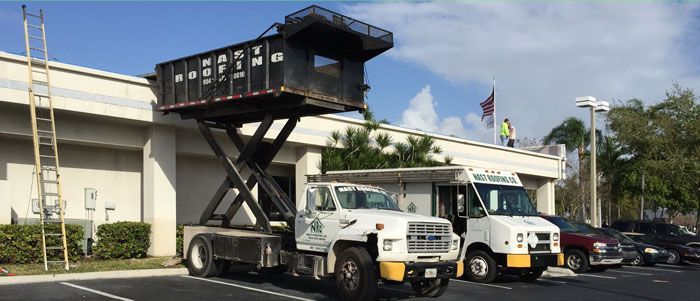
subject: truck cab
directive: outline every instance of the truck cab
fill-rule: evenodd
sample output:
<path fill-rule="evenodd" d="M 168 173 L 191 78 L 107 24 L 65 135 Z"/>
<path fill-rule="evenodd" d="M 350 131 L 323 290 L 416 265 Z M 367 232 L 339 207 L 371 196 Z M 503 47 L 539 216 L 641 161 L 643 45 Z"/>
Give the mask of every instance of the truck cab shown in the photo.
<path fill-rule="evenodd" d="M 453 233 L 449 221 L 439 218 L 422 216 L 402 212 L 392 198 L 382 189 L 377 187 L 344 183 L 310 183 L 297 203 L 295 234 L 296 248 L 302 251 L 320 252 L 328 255 L 325 266 L 326 274 L 341 272 L 342 281 L 350 281 L 348 273 L 355 275 L 351 268 L 361 264 L 352 262 L 353 257 L 346 254 L 350 248 L 360 246 L 367 252 L 378 273 L 374 277 L 396 282 L 409 282 L 416 283 L 427 280 L 435 279 L 446 284 L 449 277 L 461 275 L 463 269 L 461 263 L 457 264 L 459 237 Z"/>

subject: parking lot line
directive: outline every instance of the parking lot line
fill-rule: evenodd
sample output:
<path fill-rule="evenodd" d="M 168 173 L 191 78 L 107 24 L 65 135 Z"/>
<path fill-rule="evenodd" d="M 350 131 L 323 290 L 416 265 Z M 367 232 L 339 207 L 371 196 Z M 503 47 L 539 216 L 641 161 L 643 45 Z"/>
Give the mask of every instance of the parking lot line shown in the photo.
<path fill-rule="evenodd" d="M 592 277 L 596 278 L 613 279 L 617 279 L 616 277 L 606 276 L 597 275 L 583 274 L 577 274 L 577 276 Z"/>
<path fill-rule="evenodd" d="M 470 284 L 485 286 L 503 289 L 507 289 L 509 290 L 513 289 L 511 287 L 496 285 L 492 284 L 480 283 L 468 281 L 453 279 L 450 280 L 453 281 Z"/>
<path fill-rule="evenodd" d="M 642 267 L 631 266 L 625 268 L 633 268 L 638 269 L 651 270 L 667 272 L 678 273 L 682 273 L 682 271 L 670 270 L 671 269 L 658 268 L 646 267 Z"/>
<path fill-rule="evenodd" d="M 237 284 L 209 279 L 195 277 L 187 275 L 183 275 L 182 277 L 204 281 L 221 284 L 224 285 L 231 286 L 244 289 L 273 295 L 292 299 L 304 301 L 314 301 L 316 300 L 299 297 L 289 295 L 270 291 L 266 290 L 258 289 Z"/>
<path fill-rule="evenodd" d="M 134 301 L 131 299 L 125 298 L 114 295 L 104 292 L 77 285 L 70 283 L 64 282 L 60 282 L 60 284 L 61 284 L 72 287 L 82 290 L 114 299 L 118 300 L 127 301 Z"/>
<path fill-rule="evenodd" d="M 544 278 L 540 278 L 539 280 L 538 278 L 538 281 L 551 282 L 551 283 L 566 284 L 567 282 L 555 280 L 548 279 Z"/>
<path fill-rule="evenodd" d="M 653 274 L 645 273 L 633 272 L 617 270 L 607 270 L 610 272 L 623 273 L 627 274 L 640 275 L 650 276 Z"/>

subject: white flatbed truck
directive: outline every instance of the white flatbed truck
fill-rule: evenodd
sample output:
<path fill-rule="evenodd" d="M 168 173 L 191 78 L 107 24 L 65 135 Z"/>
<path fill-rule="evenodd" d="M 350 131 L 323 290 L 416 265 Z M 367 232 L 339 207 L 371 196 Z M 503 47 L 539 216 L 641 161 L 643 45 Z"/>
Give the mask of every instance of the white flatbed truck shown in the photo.
<path fill-rule="evenodd" d="M 308 176 L 310 182 L 319 181 L 338 181 L 379 186 L 397 193 L 399 206 L 403 210 L 428 215 L 445 217 L 451 221 L 455 232 L 461 237 L 460 256 L 466 267 L 465 276 L 472 281 L 485 283 L 492 282 L 499 273 L 513 273 L 528 281 L 536 280 L 549 266 L 562 266 L 564 261 L 559 238 L 559 228 L 539 216 L 517 174 L 513 172 L 483 168 L 460 166 L 410 168 L 375 170 L 330 171 L 324 174 Z"/>
<path fill-rule="evenodd" d="M 380 188 L 362 185 L 338 183 L 314 183 L 308 185 L 297 205 L 293 235 L 282 233 L 266 234 L 248 230 L 201 226 L 185 227 L 183 246 L 190 274 L 200 277 L 216 276 L 227 270 L 231 263 L 251 264 L 262 270 L 288 271 L 292 273 L 310 275 L 317 279 L 333 278 L 341 298 L 345 300 L 372 300 L 379 281 L 398 283 L 409 282 L 419 296 L 438 297 L 446 290 L 450 277 L 462 276 L 463 268 L 462 263 L 457 261 L 460 236 L 455 235 L 448 220 L 401 212 L 391 197 Z"/>

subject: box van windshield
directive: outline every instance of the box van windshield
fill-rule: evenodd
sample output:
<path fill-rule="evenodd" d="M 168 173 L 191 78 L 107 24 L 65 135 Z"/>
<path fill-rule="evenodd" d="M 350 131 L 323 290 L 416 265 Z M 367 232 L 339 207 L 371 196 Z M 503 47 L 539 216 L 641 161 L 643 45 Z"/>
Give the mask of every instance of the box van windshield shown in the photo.
<path fill-rule="evenodd" d="M 335 188 L 335 190 L 340 206 L 346 209 L 377 209 L 401 211 L 393 200 L 393 199 L 382 190 L 378 188 L 366 186 L 339 186 Z"/>
<path fill-rule="evenodd" d="M 475 183 L 475 186 L 489 214 L 494 215 L 523 216 L 538 216 L 538 213 L 532 204 L 530 199 L 527 193 L 523 187 L 492 184 Z"/>

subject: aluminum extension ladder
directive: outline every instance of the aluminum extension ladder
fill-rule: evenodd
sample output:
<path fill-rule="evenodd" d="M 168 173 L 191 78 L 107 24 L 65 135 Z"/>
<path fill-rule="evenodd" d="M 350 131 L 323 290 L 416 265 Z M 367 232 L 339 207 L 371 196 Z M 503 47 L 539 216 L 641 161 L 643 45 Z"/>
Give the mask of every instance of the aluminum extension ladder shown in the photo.
<path fill-rule="evenodd" d="M 33 141 L 36 180 L 39 199 L 40 218 L 44 269 L 48 270 L 49 264 L 64 264 L 65 271 L 69 269 L 67 242 L 64 218 L 64 202 L 62 198 L 54 114 L 50 84 L 48 55 L 43 10 L 40 10 L 38 15 L 27 12 L 26 5 L 22 5 L 28 73 L 28 89 Z"/>

